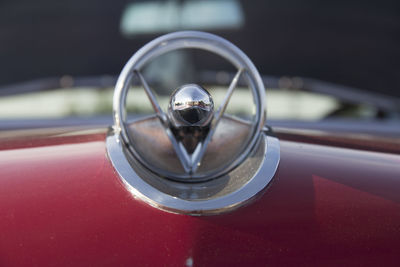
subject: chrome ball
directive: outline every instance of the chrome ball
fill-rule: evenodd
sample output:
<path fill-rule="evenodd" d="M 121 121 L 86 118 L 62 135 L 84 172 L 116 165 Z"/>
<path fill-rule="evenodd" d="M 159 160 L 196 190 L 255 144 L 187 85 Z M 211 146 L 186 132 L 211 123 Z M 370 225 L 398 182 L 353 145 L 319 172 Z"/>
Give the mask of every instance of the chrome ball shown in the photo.
<path fill-rule="evenodd" d="M 170 99 L 168 109 L 168 113 L 169 119 L 172 125 L 177 128 L 181 127 L 190 126 L 195 126 L 204 127 L 210 124 L 213 117 L 214 111 L 214 104 L 210 94 L 206 90 L 200 86 L 195 84 L 187 84 L 175 90 Z"/>

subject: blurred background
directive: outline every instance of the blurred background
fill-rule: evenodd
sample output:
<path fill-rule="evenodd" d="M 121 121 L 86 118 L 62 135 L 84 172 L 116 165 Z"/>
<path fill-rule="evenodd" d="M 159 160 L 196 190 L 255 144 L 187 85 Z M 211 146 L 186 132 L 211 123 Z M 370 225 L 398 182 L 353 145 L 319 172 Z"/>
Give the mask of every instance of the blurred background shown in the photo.
<path fill-rule="evenodd" d="M 373 1 L 261 0 L 246 1 L 234 0 L 182 0 L 178 1 L 78 0 L 59 1 L 47 0 L 1 0 L 0 8 L 0 129 L 84 123 L 111 124 L 112 90 L 119 73 L 132 54 L 151 39 L 166 33 L 181 30 L 200 30 L 217 34 L 234 43 L 248 55 L 262 75 L 267 88 L 268 118 L 271 124 L 301 127 L 355 128 L 363 132 L 380 130 L 400 134 L 400 1 L 388 0 Z M 159 94 L 160 102 L 167 103 L 170 92 L 184 82 L 191 81 L 213 88 L 218 98 L 235 71 L 228 63 L 209 54 L 196 51 L 185 51 L 168 54 L 147 66 L 143 73 Z M 130 112 L 148 113 L 152 110 L 140 88 L 133 86 L 128 102 Z M 231 112 L 246 113 L 246 108 L 239 105 Z M 239 103 L 244 94 L 239 89 L 235 99 Z"/>

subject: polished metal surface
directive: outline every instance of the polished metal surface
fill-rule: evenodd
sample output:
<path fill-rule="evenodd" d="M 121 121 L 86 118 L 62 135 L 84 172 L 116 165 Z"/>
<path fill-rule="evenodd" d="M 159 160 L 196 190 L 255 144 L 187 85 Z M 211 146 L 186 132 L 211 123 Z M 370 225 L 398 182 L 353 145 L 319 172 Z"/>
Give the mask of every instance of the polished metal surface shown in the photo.
<path fill-rule="evenodd" d="M 210 127 L 214 112 L 214 103 L 209 93 L 205 89 L 198 85 L 194 84 L 188 84 L 177 88 L 171 96 L 168 108 L 168 116 L 171 129 L 179 143 L 179 147 L 187 156 L 190 169 L 189 174 L 191 174 L 196 171 L 194 158 L 203 147 L 206 147 L 204 141 L 210 133 Z"/>
<path fill-rule="evenodd" d="M 123 142 L 128 146 L 132 153 L 138 160 L 151 169 L 157 170 L 158 175 L 172 179 L 202 180 L 214 178 L 223 175 L 236 167 L 244 161 L 255 144 L 259 137 L 265 122 L 265 97 L 264 86 L 260 76 L 250 59 L 238 48 L 224 39 L 214 35 L 202 32 L 186 31 L 164 35 L 152 41 L 136 52 L 128 62 L 122 71 L 116 84 L 113 105 L 116 134 L 120 135 Z M 227 91 L 226 96 L 209 123 L 209 130 L 193 147 L 182 142 L 172 127 L 178 120 L 171 120 L 167 114 L 161 109 L 152 90 L 141 73 L 142 67 L 149 61 L 160 55 L 174 50 L 192 48 L 204 50 L 214 53 L 224 58 L 235 66 L 238 70 Z M 143 159 L 138 150 L 141 150 L 141 144 L 132 145 L 132 137 L 126 121 L 125 98 L 134 75 L 138 76 L 147 94 L 155 112 L 180 162 L 182 172 L 177 175 L 155 166 Z M 214 135 L 225 112 L 232 95 L 240 77 L 247 81 L 252 92 L 255 112 L 253 119 L 249 124 L 249 132 L 240 142 L 243 146 L 232 154 L 230 160 L 215 169 L 208 169 L 202 162 L 207 153 L 207 147 L 212 140 L 217 139 Z M 221 147 L 221 154 L 225 149 Z"/>
<path fill-rule="evenodd" d="M 196 215 L 220 213 L 234 209 L 248 202 L 268 185 L 275 173 L 280 159 L 279 140 L 265 132 L 265 90 L 260 75 L 251 61 L 241 50 L 229 42 L 217 36 L 208 33 L 188 31 L 164 35 L 150 42 L 133 55 L 120 74 L 115 89 L 113 106 L 114 114 L 114 126 L 107 139 L 107 149 L 109 157 L 124 184 L 133 195 L 155 207 L 172 212 Z M 170 51 L 189 48 L 201 49 L 217 54 L 231 63 L 238 69 L 230 84 L 222 101 L 214 112 L 214 102 L 207 90 L 197 84 L 186 84 L 175 90 L 171 97 L 167 112 L 160 107 L 155 94 L 140 71 L 146 63 L 154 58 Z M 126 98 L 133 76 L 138 77 L 154 110 L 154 115 L 144 119 L 128 122 L 125 107 Z M 225 112 L 240 78 L 246 81 L 253 95 L 254 115 L 247 120 L 238 119 Z"/>
<path fill-rule="evenodd" d="M 195 126 L 200 127 L 205 127 L 209 125 L 213 117 L 214 108 L 214 104 L 210 94 L 206 90 L 200 86 L 195 84 L 188 84 L 179 88 L 172 94 L 168 108 L 168 113 L 170 121 L 173 127 L 177 128 L 184 127 L 191 127 Z"/>
<path fill-rule="evenodd" d="M 194 215 L 211 215 L 231 211 L 249 202 L 257 195 L 263 192 L 262 190 L 270 183 L 276 171 L 280 158 L 279 142 L 277 138 L 271 136 L 261 135 L 256 147 L 252 150 L 248 158 L 241 165 L 228 175 L 209 181 L 198 183 L 181 183 L 166 179 L 162 179 L 154 174 L 139 163 L 130 161 L 131 160 L 135 161 L 134 157 L 127 156 L 123 147 L 124 146 L 118 135 L 111 132 L 106 140 L 108 155 L 113 165 L 120 176 L 121 180 L 134 197 L 143 201 L 154 207 L 170 212 Z"/>
<path fill-rule="evenodd" d="M 215 172 L 223 172 L 226 165 L 236 159 L 231 156 L 243 149 L 244 144 L 236 140 L 245 140 L 251 127 L 247 121 L 242 121 L 230 116 L 226 115 L 220 120 L 220 125 L 214 133 L 214 137 L 209 143 L 208 148 L 198 172 L 204 175 L 193 179 L 186 177 L 179 158 L 175 155 L 173 145 L 164 131 L 163 127 L 157 117 L 154 115 L 128 124 L 128 130 L 133 137 L 129 145 L 137 148 L 135 150 L 129 149 L 129 151 L 134 151 L 139 154 L 136 159 L 149 169 L 158 174 L 162 172 L 167 173 L 170 179 L 178 180 L 184 182 L 193 182 L 201 180 L 209 180 L 215 178 L 211 175 Z M 184 137 L 190 139 L 190 134 Z M 183 139 L 183 143 L 189 140 Z"/>

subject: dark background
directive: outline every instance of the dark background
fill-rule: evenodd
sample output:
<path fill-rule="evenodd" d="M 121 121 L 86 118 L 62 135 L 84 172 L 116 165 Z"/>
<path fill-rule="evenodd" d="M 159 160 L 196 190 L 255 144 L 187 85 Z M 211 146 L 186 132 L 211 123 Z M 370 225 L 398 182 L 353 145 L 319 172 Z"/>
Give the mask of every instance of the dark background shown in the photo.
<path fill-rule="evenodd" d="M 259 0 L 255 1 L 241 1 L 244 10 L 245 24 L 241 30 L 223 30 L 213 32 L 221 35 L 239 46 L 254 62 L 261 73 L 276 76 L 302 76 L 378 92 L 383 94 L 400 96 L 400 1 L 381 0 L 377 1 L 334 1 Z M 37 79 L 64 75 L 81 76 L 101 75 L 106 74 L 117 75 L 130 56 L 140 47 L 153 38 L 162 34 L 143 35 L 130 39 L 123 37 L 119 31 L 121 15 L 124 7 L 131 1 L 119 0 L 110 1 L 102 0 L 70 0 L 66 1 L 44 0 L 0 0 L 0 86 Z"/>

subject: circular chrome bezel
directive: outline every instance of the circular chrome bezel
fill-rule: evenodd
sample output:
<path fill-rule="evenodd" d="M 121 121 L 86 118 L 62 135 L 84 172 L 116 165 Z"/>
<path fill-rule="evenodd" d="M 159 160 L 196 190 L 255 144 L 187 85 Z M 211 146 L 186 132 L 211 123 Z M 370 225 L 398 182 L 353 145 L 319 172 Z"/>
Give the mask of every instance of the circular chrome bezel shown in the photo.
<path fill-rule="evenodd" d="M 190 174 L 172 175 L 157 169 L 157 173 L 161 176 L 173 179 L 184 180 L 197 180 L 212 179 L 230 171 L 244 161 L 257 141 L 262 131 L 265 121 L 265 89 L 261 78 L 256 68 L 249 58 L 238 48 L 227 40 L 212 34 L 202 32 L 190 31 L 185 31 L 168 34 L 160 37 L 148 43 L 134 54 L 124 67 L 118 79 L 115 89 L 113 102 L 114 124 L 116 133 L 120 135 L 122 140 L 139 161 L 150 169 L 155 169 L 145 161 L 141 157 L 130 144 L 128 132 L 126 128 L 126 118 L 127 116 L 125 108 L 126 98 L 130 84 L 136 70 L 140 70 L 147 62 L 156 57 L 163 54 L 174 50 L 192 48 L 204 50 L 214 53 L 226 59 L 238 69 L 240 73 L 244 73 L 249 81 L 249 85 L 252 91 L 256 109 L 252 129 L 251 137 L 242 152 L 226 166 L 222 166 L 212 173 L 198 174 Z"/>

